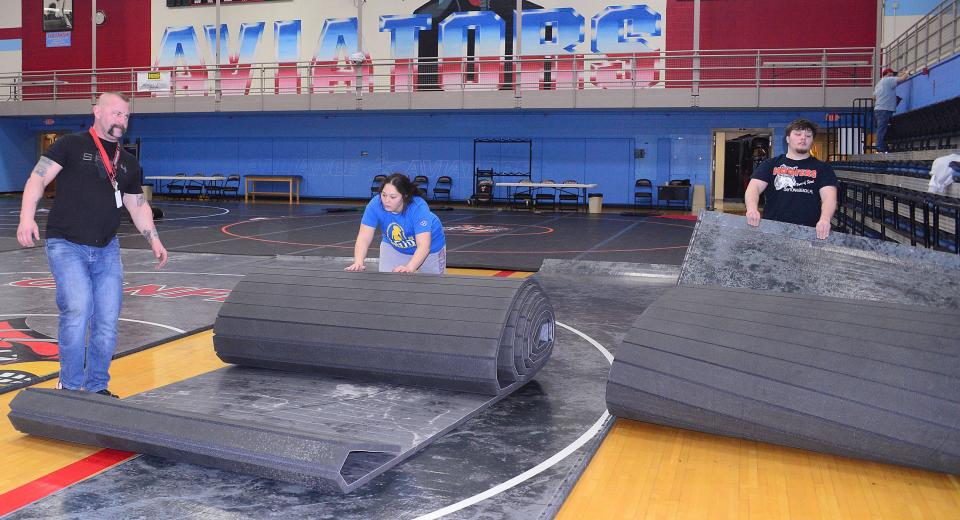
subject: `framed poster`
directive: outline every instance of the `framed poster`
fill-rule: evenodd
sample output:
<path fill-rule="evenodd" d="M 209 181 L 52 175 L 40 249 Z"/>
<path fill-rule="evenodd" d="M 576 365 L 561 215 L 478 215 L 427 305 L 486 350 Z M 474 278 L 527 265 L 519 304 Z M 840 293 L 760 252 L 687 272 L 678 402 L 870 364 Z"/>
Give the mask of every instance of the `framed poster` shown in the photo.
<path fill-rule="evenodd" d="M 72 8 L 73 0 L 39 0 L 43 2 L 43 30 L 46 32 L 52 32 L 71 31 L 73 27 L 73 10 Z"/>

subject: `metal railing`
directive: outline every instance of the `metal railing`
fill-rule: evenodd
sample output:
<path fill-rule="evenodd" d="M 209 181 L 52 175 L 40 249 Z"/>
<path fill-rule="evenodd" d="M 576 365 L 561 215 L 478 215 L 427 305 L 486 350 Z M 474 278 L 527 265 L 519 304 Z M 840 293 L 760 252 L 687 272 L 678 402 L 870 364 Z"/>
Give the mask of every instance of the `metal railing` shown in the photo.
<path fill-rule="evenodd" d="M 901 243 L 960 254 L 960 206 L 956 199 L 912 190 L 844 179 L 838 179 L 838 207 L 835 217 L 839 228 L 842 232 L 885 240 L 893 240 Z"/>
<path fill-rule="evenodd" d="M 915 72 L 955 55 L 960 49 L 960 0 L 945 0 L 937 6 L 883 49 L 883 64 L 896 70 Z"/>
<path fill-rule="evenodd" d="M 366 60 L 362 63 L 336 62 L 260 63 L 216 66 L 176 67 L 151 67 L 87 70 L 68 70 L 0 74 L 0 101 L 48 101 L 91 98 L 99 92 L 114 91 L 137 97 L 215 96 L 352 93 L 359 98 L 368 93 L 401 92 L 512 90 L 520 98 L 524 92 L 559 90 L 686 89 L 695 97 L 704 89 L 732 88 L 758 90 L 791 87 L 817 88 L 872 87 L 873 48 L 693 51 L 678 51 L 617 55 L 579 54 L 544 57 L 500 57 L 424 58 L 404 60 Z M 138 89 L 138 74 L 159 71 L 169 75 L 169 84 L 159 91 Z"/>
<path fill-rule="evenodd" d="M 874 134 L 874 100 L 870 98 L 857 98 L 852 101 L 851 111 L 829 114 L 826 127 L 828 161 L 846 160 L 849 156 L 863 154 L 869 150 L 875 149 Z"/>

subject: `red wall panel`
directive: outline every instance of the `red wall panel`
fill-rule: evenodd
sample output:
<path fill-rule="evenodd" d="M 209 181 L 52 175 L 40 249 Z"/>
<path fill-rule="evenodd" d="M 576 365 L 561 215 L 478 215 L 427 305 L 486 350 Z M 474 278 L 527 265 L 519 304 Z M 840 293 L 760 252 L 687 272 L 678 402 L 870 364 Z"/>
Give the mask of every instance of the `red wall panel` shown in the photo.
<path fill-rule="evenodd" d="M 97 0 L 97 9 L 106 12 L 107 21 L 97 29 L 97 69 L 150 65 L 150 34 L 151 30 L 150 9 L 150 0 Z M 89 69 L 91 65 L 91 0 L 74 0 L 74 25 L 71 37 L 72 42 L 70 47 L 47 48 L 45 34 L 42 29 L 42 2 L 38 0 L 22 0 L 22 67 L 24 72 L 71 69 Z"/>
<path fill-rule="evenodd" d="M 766 0 L 701 0 L 700 49 L 749 49 L 851 47 L 873 47 L 876 42 L 877 5 L 875 0 L 807 0 L 803 2 L 770 2 Z M 672 50 L 690 50 L 693 44 L 693 0 L 667 0 L 667 49 Z"/>

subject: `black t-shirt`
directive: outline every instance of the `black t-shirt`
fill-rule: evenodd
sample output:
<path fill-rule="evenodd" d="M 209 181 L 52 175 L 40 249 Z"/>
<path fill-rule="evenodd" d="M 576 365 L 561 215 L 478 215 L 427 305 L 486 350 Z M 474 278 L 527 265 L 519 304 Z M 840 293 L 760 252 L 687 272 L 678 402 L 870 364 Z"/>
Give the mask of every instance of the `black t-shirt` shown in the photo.
<path fill-rule="evenodd" d="M 62 238 L 78 244 L 103 247 L 113 239 L 120 224 L 120 210 L 117 206 L 113 188 L 110 182 L 99 151 L 88 131 L 62 136 L 42 155 L 64 167 L 56 178 L 56 196 L 48 219 L 46 237 Z M 140 166 L 136 158 L 122 149 L 116 170 L 118 187 L 122 194 L 142 194 Z M 118 143 L 101 140 L 109 160 L 113 160 Z"/>
<path fill-rule="evenodd" d="M 764 192 L 766 201 L 764 207 L 763 218 L 778 221 L 814 227 L 820 218 L 821 201 L 819 190 L 824 187 L 837 185 L 837 179 L 832 167 L 811 156 L 802 160 L 794 160 L 782 155 L 759 164 L 751 178 L 767 182 L 768 186 Z"/>

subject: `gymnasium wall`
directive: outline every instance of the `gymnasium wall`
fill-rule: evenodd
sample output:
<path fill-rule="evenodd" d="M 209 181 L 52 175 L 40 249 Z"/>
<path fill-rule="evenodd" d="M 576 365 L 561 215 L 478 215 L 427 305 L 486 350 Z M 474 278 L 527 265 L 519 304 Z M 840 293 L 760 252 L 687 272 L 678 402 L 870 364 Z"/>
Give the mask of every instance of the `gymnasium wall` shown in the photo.
<path fill-rule="evenodd" d="M 434 0 L 398 3 L 394 0 L 369 0 L 364 3 L 361 28 L 354 0 L 289 0 L 276 2 L 226 3 L 221 7 L 222 41 L 221 63 L 257 63 L 341 59 L 354 50 L 361 35 L 363 50 L 374 59 L 407 58 L 418 55 L 418 37 L 413 28 L 428 25 L 437 32 L 440 20 L 422 21 L 444 4 Z M 526 20 L 523 47 L 526 55 L 600 52 L 604 53 L 690 50 L 693 42 L 692 0 L 648 0 L 629 3 L 594 0 L 525 0 L 524 10 L 546 9 Z M 872 46 L 876 39 L 876 4 L 871 0 L 832 1 L 822 0 L 773 6 L 761 0 L 704 1 L 702 5 L 701 48 L 710 49 Z M 97 9 L 105 12 L 108 20 L 98 28 L 98 67 L 201 65 L 215 62 L 215 8 L 210 6 L 170 8 L 161 0 L 98 0 Z M 22 0 L 23 71 L 87 68 L 90 64 L 90 0 L 74 0 L 74 24 L 69 47 L 47 47 L 41 21 L 44 1 Z M 459 0 L 463 24 L 446 23 L 446 35 L 431 55 L 464 55 L 467 47 L 462 35 L 468 27 L 479 27 L 477 54 L 503 54 L 514 42 L 511 10 L 514 0 L 491 0 L 502 16 L 478 12 L 479 0 Z M 538 24 L 553 24 L 553 40 L 545 40 Z M 502 31 L 487 23 L 499 18 Z"/>
<path fill-rule="evenodd" d="M 70 33 L 68 46 L 48 47 L 47 34 L 43 30 L 43 6 L 51 2 L 38 0 L 21 0 L 23 45 L 22 58 L 22 68 L 23 72 L 74 69 L 90 69 L 92 60 L 91 43 L 91 2 L 87 0 L 73 0 L 73 28 Z M 108 18 L 97 30 L 97 68 L 100 69 L 150 65 L 150 43 L 149 36 L 151 31 L 150 0 L 97 0 L 97 9 L 105 12 Z"/>
<path fill-rule="evenodd" d="M 915 74 L 907 81 L 898 86 L 897 94 L 904 99 L 897 108 L 897 114 L 912 110 L 960 96 L 960 72 L 960 55 L 956 55 L 929 68 L 928 74 Z"/>
<path fill-rule="evenodd" d="M 533 139 L 533 178 L 596 180 L 609 203 L 629 203 L 635 178 L 649 178 L 660 184 L 672 178 L 690 178 L 696 185 L 709 183 L 713 128 L 773 128 L 778 132 L 799 113 L 779 111 L 639 111 L 479 111 L 306 114 L 272 113 L 254 114 L 134 115 L 130 137 L 141 138 L 143 164 L 147 175 L 185 173 L 304 173 L 304 195 L 322 197 L 361 197 L 369 194 L 369 180 L 374 174 L 393 171 L 454 178 L 454 199 L 471 195 L 475 137 L 519 137 Z M 221 63 L 235 63 L 240 77 L 243 63 L 343 60 L 361 37 L 364 49 L 373 59 L 404 58 L 422 55 L 410 26 L 419 23 L 415 17 L 437 7 L 437 1 L 367 0 L 360 23 L 353 0 L 290 0 L 286 1 L 225 4 L 222 8 Z M 692 0 L 656 0 L 628 3 L 593 0 L 525 0 L 525 9 L 545 8 L 555 20 L 540 20 L 553 25 L 553 40 L 525 21 L 524 55 L 603 52 L 684 51 L 693 47 Z M 774 5 L 756 0 L 702 1 L 701 49 L 777 47 L 871 46 L 875 39 L 876 4 L 871 0 Z M 97 0 L 108 19 L 98 30 L 98 67 L 199 65 L 214 63 L 214 7 L 168 8 L 162 0 Z M 40 1 L 22 0 L 24 71 L 90 67 L 90 3 L 76 0 L 71 47 L 49 49 L 45 44 Z M 477 166 L 506 171 L 526 171 L 527 152 L 516 145 L 485 145 L 477 148 Z M 6 121 L 4 129 L 24 124 L 29 132 L 85 128 L 90 117 L 60 117 L 51 123 L 42 118 Z M 505 22 L 503 34 L 480 27 L 477 55 L 490 47 L 500 54 L 513 44 L 512 25 Z M 433 52 L 456 53 L 467 48 L 462 36 L 472 23 L 487 23 L 470 17 L 460 31 L 449 30 Z M 20 168 L 8 168 L 0 184 L 22 185 Z M 9 138 L 0 141 L 0 153 L 21 153 L 22 145 Z M 476 17 L 479 0 L 459 0 Z M 633 17 L 621 24 L 608 23 L 626 12 Z M 491 0 L 509 10 L 515 0 Z M 823 113 L 813 112 L 801 115 L 823 122 Z"/>
<path fill-rule="evenodd" d="M 0 172 L 0 193 L 22 191 L 24 184 L 38 157 L 38 138 L 36 132 L 30 131 L 26 120 L 18 119 L 0 118 Z"/>
<path fill-rule="evenodd" d="M 17 73 L 21 71 L 22 53 L 21 8 L 19 3 L 14 3 L 0 10 L 0 73 Z"/>
<path fill-rule="evenodd" d="M 823 122 L 824 112 L 747 111 L 689 111 L 664 112 L 570 111 L 509 112 L 503 111 L 292 114 L 257 114 L 133 115 L 129 137 L 141 140 L 141 156 L 145 175 L 204 174 L 304 174 L 303 195 L 314 197 L 367 197 L 373 175 L 398 171 L 412 175 L 426 174 L 433 183 L 440 174 L 454 177 L 453 199 L 464 199 L 473 193 L 474 138 L 530 138 L 533 142 L 532 177 L 536 179 L 597 181 L 607 203 L 630 203 L 633 183 L 637 178 L 649 178 L 659 185 L 671 179 L 690 179 L 695 184 L 709 184 L 712 147 L 711 130 L 721 125 L 727 128 L 771 128 L 780 136 L 788 123 L 799 116 Z M 506 171 L 527 171 L 528 147 L 516 144 L 482 144 L 477 146 L 477 167 Z M 19 119 L 29 133 L 50 129 L 81 130 L 91 123 L 88 117 L 58 118 L 52 126 L 42 118 Z M 776 153 L 783 152 L 782 139 L 776 138 Z M 22 174 L 18 169 L 16 183 L 22 183 Z"/>

